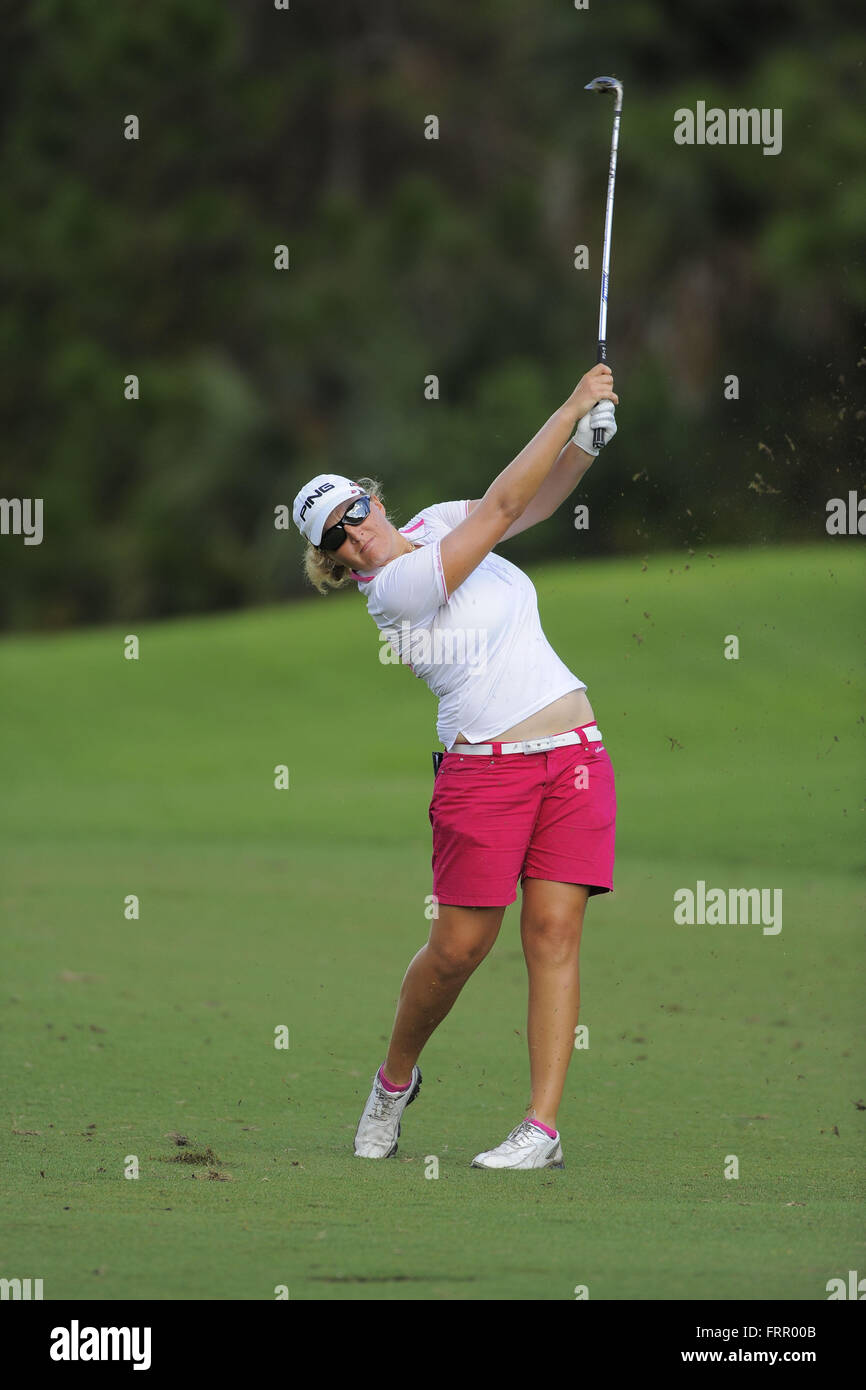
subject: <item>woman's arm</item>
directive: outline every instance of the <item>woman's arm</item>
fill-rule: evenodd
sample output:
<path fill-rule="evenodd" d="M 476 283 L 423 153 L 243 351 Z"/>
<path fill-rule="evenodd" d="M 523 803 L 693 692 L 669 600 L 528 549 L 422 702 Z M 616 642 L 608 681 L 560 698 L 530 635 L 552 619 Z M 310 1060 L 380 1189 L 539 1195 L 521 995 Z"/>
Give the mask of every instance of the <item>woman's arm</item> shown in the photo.
<path fill-rule="evenodd" d="M 440 543 L 440 554 L 446 590 L 449 596 L 518 522 L 557 464 L 577 423 L 601 399 L 611 399 L 618 405 L 618 398 L 613 391 L 613 377 L 607 364 L 596 364 L 580 381 L 571 396 L 551 417 L 519 454 L 497 477 L 466 519 L 446 535 Z"/>
<path fill-rule="evenodd" d="M 562 503 L 573 491 L 593 461 L 593 457 L 570 440 L 558 457 L 549 475 L 522 513 L 511 525 L 501 539 L 506 540 L 545 520 L 549 519 Z M 478 505 L 479 499 L 469 503 L 468 514 Z"/>
<path fill-rule="evenodd" d="M 602 399 L 609 398 L 619 403 L 612 389 L 613 377 L 606 364 L 598 364 L 581 379 L 572 395 L 551 417 L 515 458 L 492 482 L 481 502 L 494 501 L 516 521 L 545 482 L 566 446 L 578 423 Z"/>

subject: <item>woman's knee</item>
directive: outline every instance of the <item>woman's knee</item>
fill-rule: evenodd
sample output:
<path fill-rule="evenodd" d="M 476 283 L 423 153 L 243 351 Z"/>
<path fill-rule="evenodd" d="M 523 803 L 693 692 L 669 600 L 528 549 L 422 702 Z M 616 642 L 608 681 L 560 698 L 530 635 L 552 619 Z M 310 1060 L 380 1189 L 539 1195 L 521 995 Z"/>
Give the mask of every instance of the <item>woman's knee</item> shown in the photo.
<path fill-rule="evenodd" d="M 582 918 L 555 912 L 551 912 L 526 918 L 521 923 L 521 936 L 525 955 L 552 964 L 565 964 L 576 958 L 579 952 L 582 924 Z"/>
<path fill-rule="evenodd" d="M 504 909 L 482 909 L 456 908 L 441 904 L 439 919 L 432 928 L 427 948 L 438 971 L 445 976 L 458 977 L 470 974 L 489 952 L 496 940 Z"/>
<path fill-rule="evenodd" d="M 526 959 L 538 959 L 551 964 L 566 963 L 578 955 L 585 911 L 589 896 L 589 889 L 587 885 L 541 880 L 530 876 L 525 879 L 521 917 L 521 936 Z"/>

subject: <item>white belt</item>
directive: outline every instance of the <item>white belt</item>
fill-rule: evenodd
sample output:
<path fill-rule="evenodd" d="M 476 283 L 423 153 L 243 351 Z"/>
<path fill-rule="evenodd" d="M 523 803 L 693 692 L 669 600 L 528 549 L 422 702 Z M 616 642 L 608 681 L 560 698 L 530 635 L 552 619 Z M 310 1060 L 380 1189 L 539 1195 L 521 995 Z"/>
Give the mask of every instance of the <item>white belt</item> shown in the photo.
<path fill-rule="evenodd" d="M 498 745 L 502 754 L 521 753 L 532 753 L 550 750 L 557 747 L 590 742 L 602 741 L 603 735 L 595 724 L 578 731 L 572 731 L 556 735 L 516 742 L 509 742 Z M 494 744 L 471 744 L 455 743 L 448 752 L 454 754 L 458 753 L 462 756 L 466 754 L 491 756 L 494 752 Z"/>

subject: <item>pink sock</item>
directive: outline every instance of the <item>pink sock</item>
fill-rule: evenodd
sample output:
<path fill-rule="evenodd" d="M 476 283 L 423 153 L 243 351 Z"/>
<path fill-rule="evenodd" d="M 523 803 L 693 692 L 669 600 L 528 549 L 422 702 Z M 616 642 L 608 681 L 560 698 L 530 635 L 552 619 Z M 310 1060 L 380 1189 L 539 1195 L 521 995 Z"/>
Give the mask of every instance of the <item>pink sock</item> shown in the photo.
<path fill-rule="evenodd" d="M 388 1080 L 384 1073 L 383 1067 L 380 1067 L 378 1075 L 381 1083 L 386 1090 L 393 1093 L 405 1091 L 411 1085 L 411 1081 L 402 1086 L 398 1086 Z"/>
<path fill-rule="evenodd" d="M 526 1117 L 530 1123 L 538 1127 L 548 1135 L 552 1139 L 556 1139 L 558 1136 L 558 1130 L 553 1129 L 534 1118 L 530 1117 Z"/>

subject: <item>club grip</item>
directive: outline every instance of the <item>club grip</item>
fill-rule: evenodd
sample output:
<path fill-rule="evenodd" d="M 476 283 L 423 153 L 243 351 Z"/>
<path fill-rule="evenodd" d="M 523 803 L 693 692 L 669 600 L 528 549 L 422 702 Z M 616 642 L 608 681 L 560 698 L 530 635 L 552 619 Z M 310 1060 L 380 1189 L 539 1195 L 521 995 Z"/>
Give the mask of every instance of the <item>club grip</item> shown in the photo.
<path fill-rule="evenodd" d="M 601 449 L 605 448 L 605 432 L 596 426 L 592 432 L 592 448 L 597 449 Z M 595 356 L 596 364 L 600 361 L 607 361 L 607 338 L 599 338 L 598 345 L 598 351 Z"/>
<path fill-rule="evenodd" d="M 595 427 L 593 431 L 593 448 L 598 450 L 605 446 L 605 432 L 603 428 Z M 597 363 L 607 362 L 606 339 L 599 339 L 597 346 Z"/>

